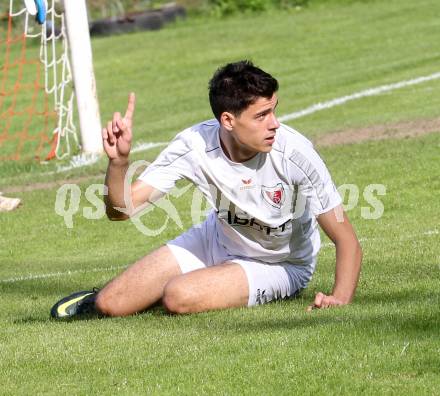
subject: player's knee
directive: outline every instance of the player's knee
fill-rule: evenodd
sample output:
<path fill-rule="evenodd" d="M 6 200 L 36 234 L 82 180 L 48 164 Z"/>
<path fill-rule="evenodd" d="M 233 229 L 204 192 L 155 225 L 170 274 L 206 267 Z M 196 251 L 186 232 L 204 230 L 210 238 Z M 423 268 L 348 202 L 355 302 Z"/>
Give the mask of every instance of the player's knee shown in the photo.
<path fill-rule="evenodd" d="M 101 292 L 96 296 L 95 303 L 95 307 L 96 311 L 106 316 L 122 316 L 123 314 L 119 308 L 117 302 L 112 296 L 105 293 Z"/>
<path fill-rule="evenodd" d="M 168 312 L 176 314 L 182 314 L 192 312 L 192 306 L 191 299 L 188 292 L 184 286 L 183 283 L 178 280 L 173 280 L 168 282 L 164 289 L 164 293 L 162 299 L 163 305 Z"/>

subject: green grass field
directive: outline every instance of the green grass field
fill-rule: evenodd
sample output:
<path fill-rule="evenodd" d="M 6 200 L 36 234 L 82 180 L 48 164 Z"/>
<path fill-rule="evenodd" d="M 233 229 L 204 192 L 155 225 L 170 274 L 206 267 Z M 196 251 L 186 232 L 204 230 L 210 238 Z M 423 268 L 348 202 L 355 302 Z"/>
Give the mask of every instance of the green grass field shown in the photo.
<path fill-rule="evenodd" d="M 173 221 L 157 238 L 143 236 L 132 223 L 85 219 L 81 212 L 88 204 L 83 195 L 91 183 L 103 183 L 105 159 L 92 166 L 49 175 L 55 164 L 0 163 L 0 190 L 13 190 L 25 203 L 19 210 L 0 215 L 0 394 L 204 394 L 435 395 L 440 393 L 440 297 L 439 286 L 440 262 L 440 127 L 437 133 L 406 139 L 392 139 L 318 148 L 338 185 L 355 183 L 361 192 L 358 206 L 348 212 L 364 248 L 364 265 L 356 299 L 349 307 L 305 313 L 316 291 L 330 291 L 334 273 L 334 249 L 324 239 L 318 269 L 308 289 L 299 298 L 250 309 L 238 309 L 187 316 L 169 316 L 160 308 L 129 318 L 56 322 L 49 319 L 50 306 L 59 298 L 71 292 L 102 285 L 125 266 L 182 231 Z M 207 82 L 217 65 L 247 57 L 280 79 L 280 115 L 369 88 L 439 72 L 440 6 L 436 0 L 407 1 L 340 1 L 317 2 L 301 10 L 231 17 L 224 20 L 198 19 L 187 21 L 157 32 L 139 33 L 92 41 L 102 119 L 106 120 L 114 110 L 124 110 L 127 93 L 133 89 L 138 95 L 135 132 L 137 142 L 169 141 L 175 132 L 199 120 L 211 117 L 207 100 Z M 357 100 L 288 123 L 314 140 L 332 132 L 407 121 L 418 122 L 439 118 L 440 80 L 432 81 Z M 67 228 L 54 209 L 58 185 L 80 178 L 82 197 L 78 212 L 73 217 L 73 228 Z M 379 197 L 385 207 L 382 218 L 375 220 L 364 220 L 361 210 L 370 206 L 361 194 L 369 184 L 386 185 L 386 195 Z M 185 227 L 190 226 L 191 190 L 174 201 Z M 143 222 L 153 228 L 163 225 L 164 214 L 156 211 Z M 152 160 L 160 149 L 135 154 L 132 158 Z M 54 183 L 45 187 L 35 183 Z"/>

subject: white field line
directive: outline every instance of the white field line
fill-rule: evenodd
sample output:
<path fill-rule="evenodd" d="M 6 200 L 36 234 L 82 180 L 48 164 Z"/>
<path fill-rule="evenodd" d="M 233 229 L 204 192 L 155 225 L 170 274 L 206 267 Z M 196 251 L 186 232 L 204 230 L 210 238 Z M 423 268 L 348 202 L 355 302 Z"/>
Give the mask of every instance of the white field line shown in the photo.
<path fill-rule="evenodd" d="M 422 238 L 427 236 L 438 235 L 440 234 L 440 231 L 436 229 L 432 230 L 429 230 L 424 232 L 420 234 L 406 235 L 402 237 L 398 238 L 398 242 L 417 238 L 422 237 Z M 385 239 L 382 237 L 375 237 L 371 238 L 359 238 L 359 242 L 367 242 Z M 322 243 L 321 247 L 324 248 L 334 247 L 334 244 L 331 242 L 325 242 L 327 243 Z"/>
<path fill-rule="evenodd" d="M 317 103 L 305 109 L 299 111 L 284 115 L 278 118 L 280 122 L 296 119 L 323 110 L 338 106 L 350 101 L 370 96 L 378 95 L 387 92 L 413 85 L 422 83 L 440 78 L 440 72 L 437 72 L 430 75 L 416 78 L 395 83 L 389 84 L 367 89 L 353 94 L 330 100 L 331 101 Z"/>
<path fill-rule="evenodd" d="M 47 174 L 60 173 L 68 171 L 69 171 L 73 169 L 82 167 L 90 165 L 92 165 L 97 162 L 100 158 L 100 154 L 91 154 L 83 153 L 72 157 L 68 165 L 62 166 L 57 165 L 57 170 L 54 172 L 50 172 Z"/>
<path fill-rule="evenodd" d="M 165 146 L 169 144 L 169 142 L 163 142 L 151 143 L 145 142 L 147 143 L 140 143 L 135 146 L 131 151 L 131 153 L 141 152 L 149 150 L 156 147 Z"/>
<path fill-rule="evenodd" d="M 62 166 L 57 166 L 57 170 L 54 172 L 49 172 L 48 174 L 67 172 L 73 169 L 95 164 L 101 157 L 101 155 L 93 154 L 80 154 L 72 157 L 68 165 Z M 168 142 L 147 142 L 145 143 L 140 143 L 134 146 L 131 151 L 133 153 L 145 151 L 149 150 L 153 148 L 163 146 L 168 144 Z"/>
<path fill-rule="evenodd" d="M 71 270 L 64 272 L 58 272 L 42 274 L 32 274 L 21 276 L 14 277 L 6 279 L 0 279 L 0 283 L 14 283 L 24 281 L 29 281 L 49 278 L 58 277 L 70 276 L 79 274 L 92 273 L 103 272 L 107 272 L 115 270 L 119 270 L 128 267 L 126 266 L 111 266 L 113 267 L 95 268 L 91 269 L 75 270 Z"/>
<path fill-rule="evenodd" d="M 347 102 L 365 97 L 376 95 L 413 85 L 419 84 L 436 79 L 440 79 L 440 72 L 437 72 L 430 75 L 402 81 L 394 83 L 371 88 L 348 95 L 330 100 L 326 102 L 320 102 L 313 105 L 302 110 L 278 117 L 279 122 L 284 122 L 306 116 L 322 110 L 329 109 L 333 107 L 341 105 Z M 80 155 L 72 158 L 69 165 L 58 167 L 56 173 L 69 171 L 75 168 L 78 168 L 96 163 L 100 157 L 95 155 L 95 156 Z M 146 151 L 156 147 L 167 145 L 169 142 L 159 142 L 155 143 L 149 142 L 141 142 L 135 146 L 132 150 L 133 153 Z"/>
<path fill-rule="evenodd" d="M 18 275 L 15 277 L 4 279 L 0 279 L 0 284 L 7 284 L 20 282 L 25 281 L 30 281 L 49 278 L 60 277 L 69 277 L 74 275 L 81 274 L 103 272 L 108 272 L 116 270 L 120 270 L 125 268 L 128 266 L 112 266 L 110 267 L 104 267 L 88 269 L 76 270 L 71 270 L 63 272 L 58 272 L 42 274 L 38 274 Z M 440 231 L 436 229 L 432 230 L 429 230 L 420 234 L 407 235 L 398 239 L 398 241 L 403 241 L 422 237 L 428 237 L 434 235 L 439 235 Z M 384 238 L 378 237 L 371 238 L 360 238 L 360 242 L 368 242 L 376 240 L 381 240 Z M 327 248 L 334 247 L 334 243 L 323 243 L 321 248 Z"/>

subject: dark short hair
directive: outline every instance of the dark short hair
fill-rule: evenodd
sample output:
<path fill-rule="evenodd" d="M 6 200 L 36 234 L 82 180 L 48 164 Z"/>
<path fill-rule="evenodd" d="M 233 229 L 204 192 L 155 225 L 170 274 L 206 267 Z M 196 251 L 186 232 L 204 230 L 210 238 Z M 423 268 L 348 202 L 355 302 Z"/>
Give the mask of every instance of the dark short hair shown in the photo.
<path fill-rule="evenodd" d="M 218 69 L 212 78 L 209 83 L 209 99 L 212 110 L 218 121 L 222 113 L 226 111 L 238 116 L 250 105 L 254 103 L 259 97 L 271 98 L 278 89 L 278 83 L 276 79 L 259 68 L 253 65 L 252 61 L 245 60 L 228 64 Z"/>

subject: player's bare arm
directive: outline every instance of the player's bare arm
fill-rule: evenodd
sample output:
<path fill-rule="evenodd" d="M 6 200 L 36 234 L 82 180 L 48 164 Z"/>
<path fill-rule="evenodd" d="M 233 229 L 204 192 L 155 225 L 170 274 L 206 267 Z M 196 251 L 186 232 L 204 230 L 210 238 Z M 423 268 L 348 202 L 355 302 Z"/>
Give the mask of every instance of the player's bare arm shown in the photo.
<path fill-rule="evenodd" d="M 152 187 L 140 181 L 136 181 L 130 186 L 125 187 L 125 177 L 129 166 L 129 157 L 133 135 L 132 131 L 134 110 L 135 110 L 135 93 L 129 93 L 127 109 L 123 118 L 119 112 L 114 112 L 113 117 L 102 131 L 103 146 L 109 160 L 105 181 L 105 183 L 108 188 L 108 194 L 105 198 L 106 210 L 107 216 L 112 220 L 125 220 L 131 215 L 130 211 L 121 211 L 114 208 L 127 208 L 126 199 L 130 200 L 129 206 L 134 210 L 147 202 L 150 202 L 159 197 L 160 193 Z M 124 196 L 124 189 L 129 188 L 127 198 Z"/>
<path fill-rule="evenodd" d="M 327 295 L 321 292 L 317 293 L 313 304 L 308 307 L 308 311 L 317 308 L 327 308 L 331 306 L 344 305 L 350 303 L 354 296 L 360 274 L 362 257 L 362 252 L 360 244 L 353 228 L 343 209 L 340 206 L 317 217 L 318 222 L 322 229 L 335 245 L 336 249 L 336 258 L 335 281 L 331 295 Z M 343 221 L 340 221 L 340 215 L 343 212 Z"/>

